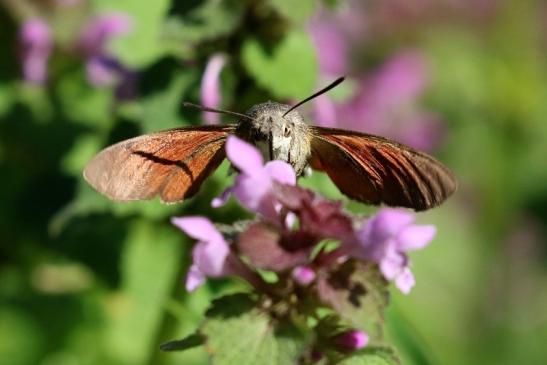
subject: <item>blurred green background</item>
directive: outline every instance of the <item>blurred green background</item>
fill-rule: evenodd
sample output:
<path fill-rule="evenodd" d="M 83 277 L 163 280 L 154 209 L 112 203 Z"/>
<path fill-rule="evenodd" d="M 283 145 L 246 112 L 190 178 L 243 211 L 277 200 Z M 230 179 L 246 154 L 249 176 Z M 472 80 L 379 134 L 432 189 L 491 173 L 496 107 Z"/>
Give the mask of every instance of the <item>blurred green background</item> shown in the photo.
<path fill-rule="evenodd" d="M 332 93 L 331 98 L 301 108 L 309 121 L 378 132 L 427 149 L 451 167 L 460 180 L 460 190 L 444 206 L 419 215 L 418 221 L 436 223 L 439 233 L 432 245 L 412 256 L 417 285 L 408 297 L 394 291 L 388 314 L 389 334 L 407 364 L 546 364 L 547 356 L 547 4 L 541 0 L 419 0 L 347 1 L 233 0 L 177 1 L 167 0 L 0 0 L 0 364 L 80 365 L 91 364 L 207 364 L 203 349 L 167 355 L 159 352 L 158 344 L 190 334 L 199 322 L 211 298 L 238 285 L 226 280 L 214 281 L 189 296 L 182 285 L 191 243 L 168 222 L 172 215 L 205 214 L 218 221 L 231 222 L 246 214 L 234 204 L 212 211 L 209 200 L 230 183 L 224 163 L 195 198 L 178 205 L 165 206 L 156 201 L 125 204 L 113 204 L 86 185 L 81 174 L 86 162 L 105 145 L 143 133 L 178 126 L 203 124 L 202 114 L 181 108 L 181 101 L 206 102 L 202 78 L 211 58 L 218 54 L 225 63 L 219 78 L 221 107 L 240 112 L 268 99 L 294 103 L 345 72 L 349 80 Z M 22 44 L 23 25 L 38 18 L 50 28 L 50 48 Z M 119 22 L 91 40 L 99 49 L 85 45 L 86 24 L 109 14 L 124 16 L 130 27 Z M 324 175 L 316 174 L 302 183 L 332 198 L 343 198 Z M 21 71 L 30 58 L 48 58 L 45 81 Z M 350 210 L 370 212 L 374 210 L 349 202 Z"/>

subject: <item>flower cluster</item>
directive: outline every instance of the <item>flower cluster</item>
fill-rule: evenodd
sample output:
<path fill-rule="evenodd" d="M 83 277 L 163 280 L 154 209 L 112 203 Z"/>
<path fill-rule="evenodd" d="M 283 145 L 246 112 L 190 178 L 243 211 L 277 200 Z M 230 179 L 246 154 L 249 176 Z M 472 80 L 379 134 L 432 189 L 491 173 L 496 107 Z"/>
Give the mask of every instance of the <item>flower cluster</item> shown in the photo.
<path fill-rule="evenodd" d="M 48 61 L 53 49 L 53 43 L 50 29 L 48 25 L 44 20 L 37 18 L 33 18 L 26 21 L 20 29 L 18 42 L 19 46 L 19 55 L 22 66 L 22 73 L 25 80 L 31 83 L 40 84 L 44 83 L 47 78 L 47 67 Z"/>
<path fill-rule="evenodd" d="M 430 150 L 435 148 L 443 135 L 443 129 L 438 115 L 424 108 L 421 104 L 421 100 L 428 86 L 431 71 L 425 56 L 416 49 L 398 50 L 372 71 L 368 70 L 364 71 L 355 60 L 360 58 L 362 54 L 370 54 L 366 36 L 372 27 L 368 6 L 360 2 L 353 1 L 342 11 L 337 12 L 324 9 L 315 16 L 310 23 L 309 30 L 315 44 L 322 78 L 329 79 L 347 74 L 353 86 L 351 93 L 343 100 L 335 101 L 326 95 L 322 95 L 315 100 L 315 117 L 318 124 L 328 127 L 334 127 L 366 132 L 388 137 L 422 150 Z M 363 48 L 364 44 L 367 48 L 367 53 Z M 359 33 L 359 38 L 354 37 Z"/>
<path fill-rule="evenodd" d="M 312 298 L 320 306 L 326 306 L 342 313 L 345 305 L 355 305 L 347 302 L 347 297 L 353 295 L 357 297 L 367 294 L 356 276 L 376 272 L 382 282 L 392 281 L 404 293 L 409 293 L 414 283 L 407 252 L 425 247 L 432 239 L 435 233 L 435 227 L 414 224 L 412 214 L 398 209 L 382 209 L 375 215 L 367 219 L 356 217 L 345 211 L 340 202 L 328 200 L 296 185 L 296 176 L 291 166 L 283 161 L 271 161 L 264 164 L 261 154 L 255 147 L 231 135 L 226 142 L 226 152 L 229 160 L 238 171 L 234 185 L 213 201 L 214 208 L 224 204 L 230 196 L 234 196 L 242 206 L 256 215 L 256 219 L 245 223 L 235 236 L 227 240 L 211 221 L 203 217 L 191 217 L 173 218 L 172 223 L 198 242 L 193 249 L 193 261 L 186 279 L 186 289 L 192 291 L 205 282 L 206 277 L 238 276 L 249 282 L 257 292 L 284 300 L 292 296 Z M 349 330 L 331 340 L 341 349 L 365 347 L 369 336 L 364 332 Z M 260 272 L 269 271 L 277 275 L 278 281 L 272 284 L 261 279 Z"/>
<path fill-rule="evenodd" d="M 119 89 L 124 89 L 124 83 L 131 83 L 133 79 L 132 73 L 128 70 L 114 57 L 109 52 L 107 46 L 111 39 L 117 36 L 125 34 L 131 30 L 132 26 L 131 20 L 123 14 L 107 13 L 92 18 L 82 29 L 78 41 L 78 47 L 85 58 L 86 70 L 86 75 L 89 83 L 97 87 L 101 87 L 117 85 Z"/>
<path fill-rule="evenodd" d="M 130 32 L 132 28 L 132 21 L 127 15 L 114 13 L 105 13 L 91 18 L 80 30 L 79 34 L 74 41 L 73 48 L 75 48 L 84 60 L 87 80 L 94 87 L 115 87 L 117 96 L 121 99 L 132 98 L 135 89 L 136 75 L 111 54 L 108 49 L 108 44 L 113 38 Z M 44 19 L 32 18 L 22 24 L 19 35 L 19 53 L 22 66 L 23 78 L 28 82 L 36 84 L 42 84 L 46 81 L 48 72 L 47 65 L 53 49 L 53 40 L 50 27 Z"/>

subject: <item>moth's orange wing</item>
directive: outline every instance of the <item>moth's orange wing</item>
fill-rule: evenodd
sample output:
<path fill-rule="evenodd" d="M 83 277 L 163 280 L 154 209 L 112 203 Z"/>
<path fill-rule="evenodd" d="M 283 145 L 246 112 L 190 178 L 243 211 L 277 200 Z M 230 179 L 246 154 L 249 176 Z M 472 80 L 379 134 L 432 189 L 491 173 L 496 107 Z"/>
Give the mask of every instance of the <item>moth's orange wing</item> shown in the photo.
<path fill-rule="evenodd" d="M 84 171 L 84 177 L 88 183 L 101 193 L 115 201 L 147 200 L 159 195 L 163 202 L 170 203 L 181 201 L 195 194 L 204 180 L 215 170 L 225 157 L 224 145 L 228 134 L 234 131 L 235 126 L 203 126 L 199 127 L 178 128 L 141 136 L 120 142 L 103 150 L 90 161 Z"/>
<path fill-rule="evenodd" d="M 357 132 L 312 126 L 311 148 L 312 152 L 311 164 L 312 168 L 326 172 L 343 194 L 353 199 L 370 204 L 382 204 L 411 208 L 417 210 L 425 210 L 439 205 L 457 189 L 457 182 L 450 170 L 433 157 L 396 142 L 384 138 Z"/>

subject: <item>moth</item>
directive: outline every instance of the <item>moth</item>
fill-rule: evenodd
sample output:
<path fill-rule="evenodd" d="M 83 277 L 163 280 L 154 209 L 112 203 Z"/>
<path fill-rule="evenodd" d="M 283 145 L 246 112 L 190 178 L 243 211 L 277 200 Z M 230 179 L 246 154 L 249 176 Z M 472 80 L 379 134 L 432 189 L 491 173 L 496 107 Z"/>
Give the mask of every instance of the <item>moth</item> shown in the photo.
<path fill-rule="evenodd" d="M 420 211 L 437 206 L 450 196 L 457 188 L 457 182 L 451 171 L 432 156 L 386 138 L 348 130 L 309 126 L 295 108 L 338 85 L 344 78 L 340 78 L 328 86 L 294 106 L 273 102 L 268 102 L 256 105 L 244 114 L 185 103 L 204 111 L 217 112 L 239 117 L 238 123 L 229 125 L 197 126 L 177 128 L 140 136 L 117 143 L 101 151 L 89 162 L 84 171 L 84 179 L 99 192 L 116 201 L 148 200 L 159 195 L 162 202 L 171 203 L 182 201 L 196 194 L 203 182 L 220 164 L 226 156 L 224 147 L 227 136 L 233 134 L 255 145 L 261 152 L 265 160 L 282 160 L 292 165 L 297 175 L 302 176 L 309 167 L 326 173 L 343 194 L 352 199 L 368 204 L 405 207 Z"/>

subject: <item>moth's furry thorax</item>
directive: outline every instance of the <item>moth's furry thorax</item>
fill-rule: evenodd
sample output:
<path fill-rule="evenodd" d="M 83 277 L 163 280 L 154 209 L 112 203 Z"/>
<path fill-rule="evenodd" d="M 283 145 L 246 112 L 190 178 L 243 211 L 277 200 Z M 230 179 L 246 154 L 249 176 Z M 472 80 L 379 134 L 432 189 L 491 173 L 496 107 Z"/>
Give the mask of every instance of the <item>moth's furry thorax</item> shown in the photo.
<path fill-rule="evenodd" d="M 290 109 L 289 105 L 269 101 L 268 102 L 256 105 L 249 109 L 246 114 L 253 119 L 243 118 L 239 121 L 237 129 L 237 134 L 244 139 L 254 144 L 261 152 L 265 161 L 276 160 L 282 160 L 292 165 L 298 177 L 302 175 L 307 166 L 310 155 L 310 144 L 309 129 L 302 116 L 296 109 L 284 116 L 283 115 Z"/>

